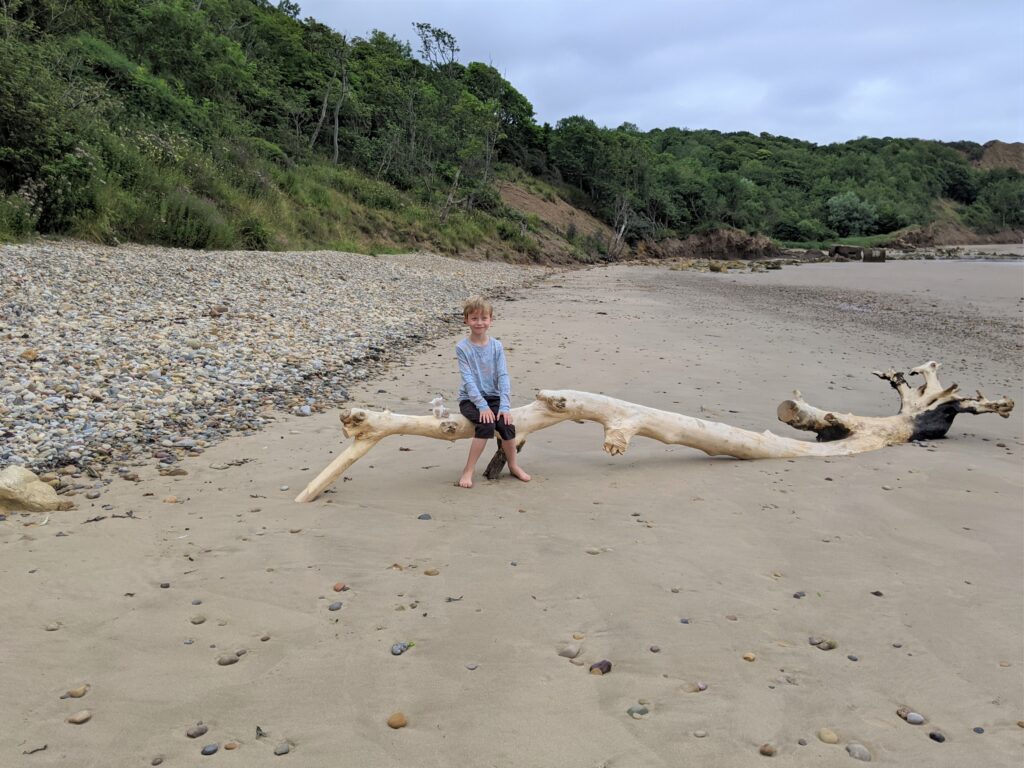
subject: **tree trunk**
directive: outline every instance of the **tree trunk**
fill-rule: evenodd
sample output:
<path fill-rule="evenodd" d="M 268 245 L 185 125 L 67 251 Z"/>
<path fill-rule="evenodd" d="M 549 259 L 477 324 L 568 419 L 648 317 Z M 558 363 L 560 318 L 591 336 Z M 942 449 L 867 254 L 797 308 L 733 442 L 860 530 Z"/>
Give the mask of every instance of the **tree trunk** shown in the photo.
<path fill-rule="evenodd" d="M 936 374 L 939 364 L 932 361 L 910 371 L 923 377 L 926 383 L 912 389 L 900 371 L 873 372 L 896 388 L 902 403 L 898 414 L 887 417 L 864 417 L 825 411 L 806 404 L 799 393 L 778 406 L 778 419 L 796 428 L 816 432 L 818 442 L 779 437 L 767 431 L 760 433 L 591 393 L 569 390 L 539 392 L 534 402 L 512 410 L 517 433 L 517 449 L 521 449 L 527 435 L 566 420 L 601 422 L 605 431 L 603 449 L 612 456 L 625 453 L 633 436 L 649 437 L 667 444 L 685 445 L 712 455 L 724 455 L 742 459 L 846 456 L 916 439 L 931 439 L 944 436 L 958 413 L 995 413 L 1007 418 L 1015 403 L 1006 397 L 991 402 L 978 393 L 976 397 L 957 396 L 958 385 L 942 388 Z M 474 437 L 474 425 L 462 416 L 414 416 L 347 408 L 341 412 L 343 432 L 354 441 L 297 496 L 297 503 L 314 500 L 381 439 L 394 434 L 422 436 L 451 441 Z M 500 460 L 495 459 L 487 469 L 492 474 L 501 469 Z"/>

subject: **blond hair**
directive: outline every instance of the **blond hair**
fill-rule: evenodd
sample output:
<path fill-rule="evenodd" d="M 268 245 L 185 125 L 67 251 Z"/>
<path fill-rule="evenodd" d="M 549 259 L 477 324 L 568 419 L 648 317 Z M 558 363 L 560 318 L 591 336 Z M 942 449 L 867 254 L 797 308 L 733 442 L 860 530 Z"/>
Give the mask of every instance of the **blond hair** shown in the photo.
<path fill-rule="evenodd" d="M 463 312 L 464 320 L 468 319 L 469 315 L 478 312 L 484 313 L 488 316 L 493 317 L 493 304 L 482 296 L 477 295 L 470 297 L 463 302 Z"/>

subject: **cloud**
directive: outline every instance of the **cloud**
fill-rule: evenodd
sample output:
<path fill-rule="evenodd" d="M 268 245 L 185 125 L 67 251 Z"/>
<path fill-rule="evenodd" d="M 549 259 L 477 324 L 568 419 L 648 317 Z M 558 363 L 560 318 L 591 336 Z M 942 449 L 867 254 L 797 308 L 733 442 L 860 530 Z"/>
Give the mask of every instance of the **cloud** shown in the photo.
<path fill-rule="evenodd" d="M 432 0 L 428 3 L 411 0 L 306 0 L 302 11 L 350 36 L 363 36 L 376 28 L 416 44 L 412 22 L 421 20 L 445 28 L 459 40 L 461 61 L 482 60 L 495 66 L 534 104 L 538 120 L 554 123 L 560 118 L 581 113 L 601 125 L 616 126 L 628 120 L 645 129 L 670 126 L 773 133 L 827 144 L 865 135 L 976 140 L 1024 141 L 1024 5 L 1017 0 L 988 0 L 971 3 L 948 0 L 834 0 L 830 2 L 737 0 Z"/>

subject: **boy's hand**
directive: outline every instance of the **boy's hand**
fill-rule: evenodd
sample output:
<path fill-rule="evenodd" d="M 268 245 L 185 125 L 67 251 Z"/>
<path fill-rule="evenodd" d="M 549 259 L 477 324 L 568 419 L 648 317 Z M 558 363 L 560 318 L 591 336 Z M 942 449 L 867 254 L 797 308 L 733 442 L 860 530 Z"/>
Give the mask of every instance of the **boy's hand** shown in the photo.
<path fill-rule="evenodd" d="M 481 423 L 495 423 L 495 418 L 494 413 L 488 407 L 480 411 L 480 419 Z"/>
<path fill-rule="evenodd" d="M 503 419 L 506 425 L 513 425 L 513 418 L 511 412 L 501 412 L 498 418 Z"/>

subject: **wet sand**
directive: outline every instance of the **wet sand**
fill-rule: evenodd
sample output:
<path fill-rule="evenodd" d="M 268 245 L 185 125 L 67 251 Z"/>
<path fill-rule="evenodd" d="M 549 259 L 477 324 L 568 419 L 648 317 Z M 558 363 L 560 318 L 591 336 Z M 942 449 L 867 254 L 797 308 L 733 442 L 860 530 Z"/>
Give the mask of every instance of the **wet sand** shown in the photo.
<path fill-rule="evenodd" d="M 480 480 L 470 492 L 453 487 L 469 446 L 395 436 L 382 442 L 321 500 L 300 506 L 291 499 L 344 445 L 335 412 L 302 419 L 283 416 L 261 434 L 229 440 L 186 462 L 184 478 L 157 477 L 153 460 L 138 468 L 142 483 L 116 480 L 102 496 L 71 511 L 0 522 L 0 574 L 5 584 L 5 620 L 0 627 L 0 683 L 3 690 L 0 765 L 195 765 L 204 744 L 221 744 L 217 764 L 332 766 L 740 766 L 761 764 L 760 745 L 771 742 L 786 765 L 850 766 L 845 744 L 860 742 L 878 764 L 906 766 L 1016 766 L 1024 753 L 1024 541 L 1021 461 L 1024 433 L 1019 407 L 1010 417 L 959 416 L 948 439 L 833 460 L 740 462 L 638 438 L 623 458 L 604 455 L 599 425 L 566 423 L 533 435 L 520 458 L 534 482 Z M 584 389 L 751 429 L 794 432 L 775 420 L 775 407 L 797 387 L 812 405 L 866 414 L 892 413 L 896 395 L 869 371 L 940 360 L 942 381 L 1022 401 L 1021 318 L 1024 289 L 1020 264 L 907 263 L 806 266 L 762 275 L 705 274 L 626 265 L 564 274 L 499 305 L 492 333 L 505 342 L 517 405 L 542 388 Z M 458 384 L 452 338 L 426 343 L 383 377 L 351 391 L 356 404 L 422 414 L 438 392 L 451 402 Z M 582 635 L 579 667 L 556 653 L 575 634 Z M 926 725 L 911 726 L 895 714 L 904 704 L 927 717 Z M 608 676 L 588 675 L 589 664 L 606 658 L 614 665 Z M 396 710 L 407 714 L 409 726 L 393 731 L 384 721 Z M 94 714 L 85 725 L 66 724 L 64 718 L 85 707 Z M 58 697 L 83 682 L 92 686 L 81 700 Z M 236 665 L 217 666 L 218 655 L 246 650 Z M 634 720 L 625 711 L 643 698 L 650 714 Z M 830 652 L 808 645 L 809 635 L 838 642 Z M 184 733 L 200 719 L 210 731 L 194 741 Z M 818 741 L 822 726 L 838 733 L 836 746 Z M 416 645 L 399 657 L 388 650 L 402 640 Z M 272 754 L 285 741 L 291 754 Z"/>

